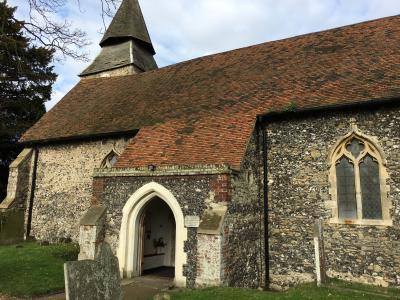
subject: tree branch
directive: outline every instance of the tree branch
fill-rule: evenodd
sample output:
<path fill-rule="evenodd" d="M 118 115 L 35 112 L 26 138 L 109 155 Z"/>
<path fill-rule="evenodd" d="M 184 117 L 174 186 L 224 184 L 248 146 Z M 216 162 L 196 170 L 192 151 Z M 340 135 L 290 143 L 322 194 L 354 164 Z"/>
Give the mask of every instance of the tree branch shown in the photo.
<path fill-rule="evenodd" d="M 82 50 L 90 44 L 86 32 L 80 29 L 72 27 L 72 23 L 67 20 L 60 22 L 55 21 L 55 16 L 68 4 L 69 0 L 27 0 L 27 5 L 29 5 L 29 13 L 26 20 L 14 20 L 19 22 L 22 26 L 26 34 L 30 37 L 32 41 L 42 46 L 56 51 L 56 59 L 61 60 L 70 57 L 76 60 L 88 61 L 88 54 Z M 113 17 L 117 8 L 120 4 L 122 0 L 95 0 L 99 1 L 99 5 L 101 9 L 101 16 L 103 24 L 101 32 L 106 31 L 106 19 Z M 75 0 L 78 7 L 81 8 L 81 0 Z"/>
<path fill-rule="evenodd" d="M 100 0 L 101 2 L 101 16 L 102 18 L 104 31 L 107 29 L 105 19 L 108 17 L 112 18 L 114 15 L 115 11 L 121 2 L 123 0 Z"/>
<path fill-rule="evenodd" d="M 78 29 L 72 31 L 69 29 L 71 25 L 68 21 L 64 21 L 64 23 L 48 22 L 41 26 L 36 23 L 32 22 L 20 21 L 24 30 L 29 34 L 32 40 L 37 42 L 47 48 L 53 49 L 62 54 L 64 58 L 69 57 L 79 60 L 87 60 L 87 53 L 80 52 L 80 48 L 84 47 L 90 44 L 86 37 L 86 33 Z"/>

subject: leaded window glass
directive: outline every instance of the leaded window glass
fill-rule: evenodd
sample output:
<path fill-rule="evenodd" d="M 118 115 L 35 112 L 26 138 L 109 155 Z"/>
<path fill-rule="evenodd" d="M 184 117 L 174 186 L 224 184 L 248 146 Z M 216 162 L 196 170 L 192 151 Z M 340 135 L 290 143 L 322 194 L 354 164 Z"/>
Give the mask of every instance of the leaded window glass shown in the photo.
<path fill-rule="evenodd" d="M 344 156 L 339 162 L 336 167 L 337 187 L 338 204 L 339 212 L 339 218 L 348 218 L 352 219 L 357 218 L 357 204 L 356 199 L 355 184 L 354 167 L 352 163 Z"/>
<path fill-rule="evenodd" d="M 333 211 L 334 213 L 333 217 L 345 222 L 365 224 L 369 222 L 384 221 L 390 218 L 385 187 L 382 183 L 387 174 L 384 168 L 384 161 L 382 151 L 373 143 L 371 139 L 362 134 L 354 133 L 349 135 L 340 142 L 336 144 L 335 148 L 331 150 L 331 170 L 330 177 L 333 181 L 333 186 L 337 192 L 333 193 L 336 197 L 337 209 Z"/>
<path fill-rule="evenodd" d="M 360 180 L 361 184 L 362 204 L 362 212 L 363 218 L 368 219 L 382 219 L 382 210 L 380 188 L 379 166 L 378 162 L 374 160 L 371 156 L 367 155 L 360 163 Z"/>
<path fill-rule="evenodd" d="M 365 148 L 363 144 L 360 140 L 356 139 L 352 139 L 351 143 L 347 145 L 347 150 L 352 153 L 352 155 L 356 158 L 360 155 L 361 151 Z"/>

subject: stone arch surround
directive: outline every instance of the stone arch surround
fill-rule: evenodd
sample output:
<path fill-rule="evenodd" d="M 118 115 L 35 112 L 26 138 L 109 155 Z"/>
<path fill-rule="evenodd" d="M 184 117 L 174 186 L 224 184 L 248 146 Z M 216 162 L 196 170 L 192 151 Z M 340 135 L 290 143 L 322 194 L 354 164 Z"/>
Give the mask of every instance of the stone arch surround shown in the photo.
<path fill-rule="evenodd" d="M 385 154 L 381 146 L 380 146 L 378 138 L 367 135 L 360 131 L 356 125 L 352 123 L 350 132 L 338 139 L 328 154 L 329 180 L 330 187 L 329 192 L 332 198 L 329 204 L 327 203 L 326 208 L 332 210 L 332 216 L 329 221 L 331 224 L 352 224 L 378 226 L 394 226 L 390 212 L 392 209 L 392 204 L 388 197 L 388 192 L 390 191 L 389 180 L 389 175 L 386 168 L 387 162 Z M 361 158 L 367 155 L 371 156 L 378 162 L 379 168 L 381 204 L 382 210 L 382 219 L 374 220 L 360 218 L 362 206 L 361 200 L 361 196 L 357 194 L 357 199 L 358 217 L 353 220 L 339 220 L 336 171 L 336 161 L 343 156 L 347 156 L 345 148 L 348 142 L 349 142 L 353 139 L 357 139 L 361 141 L 366 145 L 366 149 L 360 153 Z M 360 180 L 360 175 L 356 173 L 355 175 L 358 181 Z M 360 159 L 356 161 L 359 164 Z"/>
<path fill-rule="evenodd" d="M 178 202 L 172 193 L 167 189 L 161 185 L 155 182 L 150 182 L 137 190 L 129 199 L 123 208 L 123 213 L 119 241 L 118 256 L 121 276 L 125 276 L 129 278 L 138 276 L 137 260 L 134 259 L 137 255 L 138 235 L 137 236 L 140 216 L 147 203 L 157 196 L 168 204 L 174 215 L 176 226 L 175 266 L 175 285 L 182 287 L 186 286 L 186 278 L 183 274 L 183 265 L 186 264 L 187 258 L 184 249 L 184 241 L 187 240 L 187 230 L 184 225 L 184 216 L 181 208 Z"/>

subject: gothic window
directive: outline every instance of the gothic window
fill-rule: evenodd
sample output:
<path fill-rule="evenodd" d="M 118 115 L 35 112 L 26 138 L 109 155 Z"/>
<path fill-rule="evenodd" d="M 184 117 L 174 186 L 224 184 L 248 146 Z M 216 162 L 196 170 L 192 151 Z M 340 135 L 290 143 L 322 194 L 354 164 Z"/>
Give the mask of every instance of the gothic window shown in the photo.
<path fill-rule="evenodd" d="M 115 150 L 111 150 L 111 151 L 103 160 L 101 164 L 100 168 L 111 168 L 114 166 L 118 159 L 119 155 Z"/>
<path fill-rule="evenodd" d="M 356 195 L 355 182 L 354 165 L 346 157 L 342 157 L 339 161 L 336 166 L 337 188 L 338 204 L 339 214 L 339 218 L 357 218 L 357 206 Z"/>
<path fill-rule="evenodd" d="M 330 171 L 331 191 L 334 204 L 332 220 L 341 223 L 362 224 L 391 225 L 390 215 L 390 203 L 388 202 L 386 182 L 387 176 L 383 154 L 378 145 L 370 138 L 360 132 L 356 128 L 338 142 L 337 142 L 331 153 L 330 161 L 331 167 Z"/>
<path fill-rule="evenodd" d="M 368 219 L 382 219 L 382 213 L 380 189 L 379 170 L 379 165 L 377 161 L 372 158 L 369 154 L 360 163 L 360 178 L 362 199 L 363 209 L 362 208 L 363 218 Z"/>

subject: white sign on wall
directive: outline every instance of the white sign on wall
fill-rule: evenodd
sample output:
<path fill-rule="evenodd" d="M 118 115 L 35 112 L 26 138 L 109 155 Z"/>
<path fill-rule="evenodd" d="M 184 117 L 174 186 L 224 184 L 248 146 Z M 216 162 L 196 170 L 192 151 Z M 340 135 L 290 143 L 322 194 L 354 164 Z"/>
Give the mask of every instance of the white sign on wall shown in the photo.
<path fill-rule="evenodd" d="M 185 227 L 188 227 L 195 228 L 199 227 L 200 221 L 200 220 L 199 216 L 185 216 Z"/>

